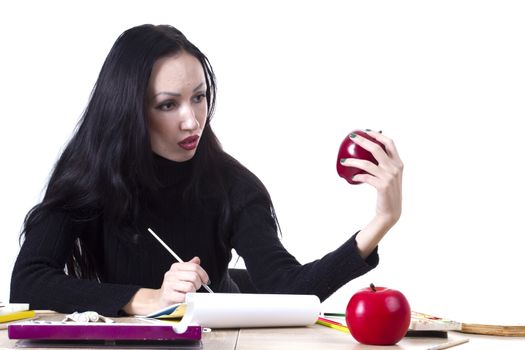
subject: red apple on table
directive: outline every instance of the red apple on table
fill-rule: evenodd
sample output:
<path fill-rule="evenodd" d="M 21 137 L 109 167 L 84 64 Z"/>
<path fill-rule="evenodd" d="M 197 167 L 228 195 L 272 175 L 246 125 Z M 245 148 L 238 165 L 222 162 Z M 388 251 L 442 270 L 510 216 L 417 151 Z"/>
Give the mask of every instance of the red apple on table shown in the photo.
<path fill-rule="evenodd" d="M 396 343 L 404 337 L 410 324 L 411 316 L 411 310 L 408 302 L 405 296 L 400 292 L 396 290 L 383 287 L 375 287 L 372 283 L 369 288 L 362 289 L 354 294 L 351 298 L 346 309 L 346 321 L 352 335 L 359 343 L 374 345 L 392 345 Z"/>
<path fill-rule="evenodd" d="M 340 177 L 344 178 L 351 184 L 360 184 L 361 182 L 353 181 L 352 177 L 357 174 L 362 174 L 367 172 L 363 170 L 353 167 L 344 166 L 339 162 L 343 158 L 354 158 L 367 160 L 377 165 L 378 163 L 372 154 L 354 142 L 350 135 L 355 134 L 359 135 L 381 146 L 386 151 L 385 146 L 364 131 L 358 130 L 354 130 L 343 140 L 340 146 L 337 161 L 337 171 Z"/>

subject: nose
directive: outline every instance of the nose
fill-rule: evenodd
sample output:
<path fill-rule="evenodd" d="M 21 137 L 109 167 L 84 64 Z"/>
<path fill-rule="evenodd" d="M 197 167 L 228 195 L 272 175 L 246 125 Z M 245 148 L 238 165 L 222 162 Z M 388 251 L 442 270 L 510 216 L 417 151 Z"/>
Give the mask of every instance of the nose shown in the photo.
<path fill-rule="evenodd" d="M 180 126 L 181 130 L 186 131 L 190 131 L 198 129 L 200 126 L 195 114 L 195 112 L 191 106 L 185 106 L 182 110 L 181 112 L 182 118 Z"/>

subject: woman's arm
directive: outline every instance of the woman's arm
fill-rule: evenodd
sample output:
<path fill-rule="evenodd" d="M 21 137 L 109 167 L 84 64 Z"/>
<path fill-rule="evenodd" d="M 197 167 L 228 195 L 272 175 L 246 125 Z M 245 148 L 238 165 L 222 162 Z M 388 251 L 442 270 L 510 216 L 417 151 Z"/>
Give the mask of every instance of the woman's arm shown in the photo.
<path fill-rule="evenodd" d="M 117 316 L 123 312 L 130 314 L 147 314 L 161 308 L 184 300 L 185 293 L 197 291 L 204 282 L 208 282 L 208 276 L 200 265 L 200 260 L 197 256 L 188 262 L 173 264 L 165 274 L 161 289 L 150 289 L 128 284 L 106 283 L 95 280 L 82 279 L 65 274 L 64 266 L 71 253 L 79 232 L 83 232 L 83 227 L 69 218 L 67 214 L 59 212 L 50 213 L 27 233 L 13 270 L 11 284 L 11 293 L 10 297 L 12 302 L 30 303 L 32 309 L 49 309 L 65 313 L 80 311 L 95 311 L 107 316 Z"/>
<path fill-rule="evenodd" d="M 234 205 L 231 244 L 244 259 L 247 269 L 256 287 L 260 292 L 273 293 L 286 293 L 317 294 L 322 301 L 349 281 L 364 274 L 375 267 L 378 263 L 377 245 L 382 238 L 399 219 L 401 212 L 401 183 L 403 166 L 392 141 L 380 133 L 370 132 L 370 134 L 384 144 L 387 150 L 386 154 L 377 144 L 360 137 L 356 142 L 371 152 L 378 161 L 379 165 L 364 161 L 351 159 L 345 161 L 342 165 L 353 166 L 363 169 L 370 174 L 358 175 L 353 179 L 373 185 L 377 190 L 376 214 L 367 226 L 336 249 L 319 259 L 306 264 L 301 264 L 281 245 L 269 200 L 261 193 L 257 186 L 250 186 L 250 179 L 246 178 L 234 186 L 232 201 Z M 254 175 L 253 182 L 258 181 Z"/>
<path fill-rule="evenodd" d="M 386 147 L 386 152 L 377 144 L 367 139 L 356 134 L 353 138 L 354 142 L 370 152 L 379 163 L 376 165 L 369 161 L 357 159 L 346 159 L 341 164 L 345 166 L 349 166 L 359 168 L 364 170 L 369 174 L 359 174 L 354 176 L 353 180 L 369 184 L 377 190 L 376 212 L 373 218 L 366 227 L 361 230 L 356 237 L 356 241 L 359 252 L 362 258 L 366 258 L 375 249 L 382 238 L 399 219 L 401 214 L 402 206 L 402 181 L 403 165 L 393 141 L 380 133 L 372 131 L 367 131 L 367 133 L 380 142 Z"/>
<path fill-rule="evenodd" d="M 338 289 L 351 280 L 360 276 L 371 270 L 377 265 L 379 260 L 377 251 L 373 251 L 365 260 L 360 256 L 355 239 L 356 235 L 352 236 L 337 249 L 312 262 L 304 264 L 299 263 L 283 246 L 278 233 L 270 201 L 255 183 L 259 180 L 253 175 L 244 178 L 233 186 L 231 201 L 233 205 L 232 216 L 232 231 L 228 241 L 231 245 L 243 259 L 254 285 L 258 291 L 264 293 L 315 294 L 323 301 Z M 327 232 L 304 232 L 305 235 L 317 234 L 320 238 Z"/>
<path fill-rule="evenodd" d="M 34 309 L 49 309 L 64 313 L 70 313 L 76 311 L 96 311 L 107 316 L 117 316 L 122 308 L 138 290 L 139 286 L 110 283 L 101 283 L 96 280 L 82 279 L 66 274 L 64 270 L 65 264 L 72 252 L 73 246 L 78 236 L 84 229 L 84 225 L 74 221 L 65 213 L 59 211 L 48 213 L 25 234 L 25 240 L 20 251 L 12 273 L 10 298 L 11 302 L 30 303 L 30 307 Z"/>

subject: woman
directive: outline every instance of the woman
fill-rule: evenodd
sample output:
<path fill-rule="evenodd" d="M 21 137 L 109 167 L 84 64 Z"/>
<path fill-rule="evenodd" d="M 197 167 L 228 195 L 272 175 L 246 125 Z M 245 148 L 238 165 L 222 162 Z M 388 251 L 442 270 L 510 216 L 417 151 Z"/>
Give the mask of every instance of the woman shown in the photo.
<path fill-rule="evenodd" d="M 233 247 L 243 259 L 257 292 L 316 294 L 322 301 L 350 280 L 367 272 L 378 264 L 377 244 L 400 217 L 402 164 L 392 141 L 376 131 L 369 134 L 386 145 L 387 152 L 364 138 L 357 136 L 354 141 L 373 153 L 379 164 L 350 159 L 342 161 L 344 165 L 362 168 L 370 174 L 357 175 L 354 179 L 375 186 L 378 195 L 376 213 L 370 224 L 334 251 L 316 261 L 302 265 L 280 245 L 278 225 L 269 194 L 256 176 L 223 151 L 210 125 L 215 103 L 215 77 L 207 58 L 174 27 L 144 25 L 127 30 L 118 38 L 105 61 L 79 126 L 54 168 L 43 200 L 27 214 L 22 234 L 26 237 L 13 270 L 11 286 L 11 302 L 29 302 L 34 309 L 52 309 L 64 313 L 92 310 L 108 316 L 124 314 L 145 314 L 184 299 L 186 293 L 197 291 L 206 283 L 216 292 L 240 292 L 227 270 Z M 147 232 L 152 228 L 185 262 L 179 263 Z"/>

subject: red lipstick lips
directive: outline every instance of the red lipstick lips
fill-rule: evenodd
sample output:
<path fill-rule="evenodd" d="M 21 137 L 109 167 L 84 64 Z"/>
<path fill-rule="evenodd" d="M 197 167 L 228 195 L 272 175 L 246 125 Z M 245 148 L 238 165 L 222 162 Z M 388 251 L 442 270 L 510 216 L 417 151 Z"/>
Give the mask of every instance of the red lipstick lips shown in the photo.
<path fill-rule="evenodd" d="M 182 148 L 186 150 L 192 150 L 196 148 L 198 143 L 199 137 L 198 135 L 195 135 L 188 137 L 182 141 L 177 144 Z"/>

